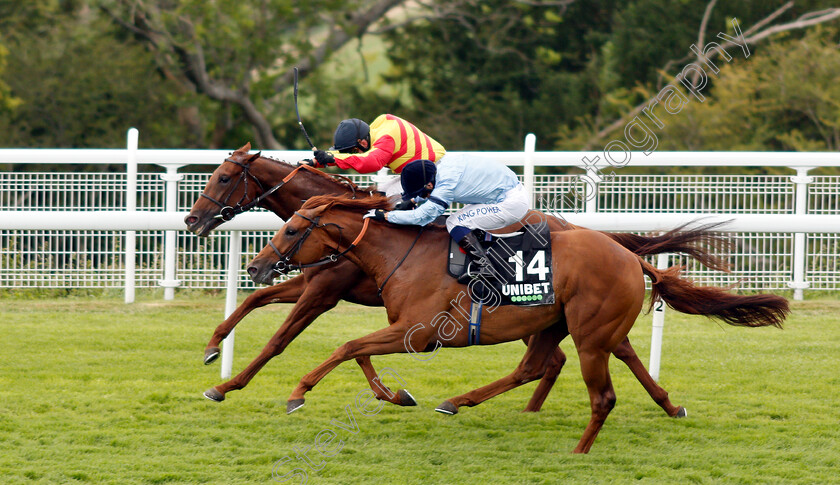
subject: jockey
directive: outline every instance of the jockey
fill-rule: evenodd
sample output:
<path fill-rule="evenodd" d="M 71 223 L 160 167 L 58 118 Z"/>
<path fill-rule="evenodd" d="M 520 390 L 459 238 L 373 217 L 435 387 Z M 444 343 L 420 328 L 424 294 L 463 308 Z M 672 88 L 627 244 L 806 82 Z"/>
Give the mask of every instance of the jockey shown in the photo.
<path fill-rule="evenodd" d="M 344 120 L 338 125 L 334 135 L 334 146 L 327 151 L 315 150 L 313 164 L 319 168 L 334 164 L 343 169 L 353 169 L 360 173 L 371 173 L 388 166 L 394 173 L 399 174 L 407 163 L 420 159 L 426 159 L 436 163 L 445 155 L 446 151 L 442 145 L 418 129 L 411 123 L 391 114 L 382 114 L 376 118 L 370 126 L 365 122 L 355 118 Z M 398 185 L 395 178 L 394 182 L 383 184 L 380 189 L 388 195 L 398 194 Z"/>
<path fill-rule="evenodd" d="M 492 160 L 468 155 L 459 154 L 447 156 L 438 166 L 428 160 L 418 160 L 408 163 L 401 172 L 401 184 L 404 191 L 403 199 L 419 199 L 421 203 L 416 209 L 387 211 L 380 209 L 372 210 L 363 217 L 396 224 L 423 225 L 430 223 L 454 203 L 467 204 L 448 218 L 446 224 L 450 236 L 464 249 L 475 256 L 478 269 L 475 273 L 466 273 L 458 278 L 459 282 L 465 283 L 472 277 L 495 275 L 491 264 L 473 229 L 490 230 L 502 228 L 520 220 L 527 214 L 530 204 L 530 197 L 514 172 L 507 167 Z"/>

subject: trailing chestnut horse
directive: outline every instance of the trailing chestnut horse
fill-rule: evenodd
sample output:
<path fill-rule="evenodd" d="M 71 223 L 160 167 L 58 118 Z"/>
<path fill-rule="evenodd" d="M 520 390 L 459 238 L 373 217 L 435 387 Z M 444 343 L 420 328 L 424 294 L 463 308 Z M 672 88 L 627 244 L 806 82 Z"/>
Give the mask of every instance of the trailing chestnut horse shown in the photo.
<path fill-rule="evenodd" d="M 581 371 L 590 396 L 591 418 L 575 450 L 578 454 L 588 452 L 616 400 L 608 367 L 609 355 L 625 340 L 642 307 L 645 292 L 643 273 L 652 279 L 652 299 L 658 296 L 677 311 L 714 317 L 734 326 L 780 326 L 789 310 L 786 299 L 772 295 L 738 296 L 715 287 L 698 287 L 679 277 L 679 266 L 660 271 L 598 231 L 576 230 L 551 233 L 553 284 L 556 304 L 530 307 L 501 306 L 488 313 L 486 306 L 482 315 L 481 346 L 530 337 L 526 354 L 512 375 L 470 393 L 447 400 L 437 409 L 453 415 L 461 405 L 471 406 L 539 377 L 562 339 L 571 334 L 579 355 Z M 417 235 L 417 228 L 396 226 L 361 218 L 371 208 L 389 208 L 389 202 L 380 196 L 355 201 L 346 197 L 322 196 L 310 198 L 272 239 L 275 248 L 264 247 L 248 268 L 255 282 L 272 273 L 275 264 L 282 259 L 301 264 L 310 264 L 337 252 L 359 266 L 380 286 L 390 326 L 341 345 L 324 363 L 302 378 L 288 400 L 289 409 L 301 406 L 305 396 L 324 376 L 341 363 L 350 359 L 367 360 L 373 355 L 434 350 L 439 347 L 466 347 L 469 328 L 456 316 L 469 314 L 469 304 L 458 294 L 471 290 L 447 275 L 441 249 L 447 246 L 449 234 L 439 226 L 423 232 L 416 246 L 383 289 L 386 279 Z"/>
<path fill-rule="evenodd" d="M 346 179 L 339 179 L 308 167 L 302 169 L 286 163 L 249 153 L 250 143 L 231 154 L 215 171 L 185 220 L 188 230 L 200 236 L 207 236 L 214 228 L 238 214 L 256 206 L 264 207 L 286 220 L 300 207 L 305 199 L 324 194 L 346 194 L 361 198 L 369 197 L 370 193 L 358 188 Z M 378 296 L 375 282 L 351 262 L 341 259 L 335 264 L 305 269 L 301 274 L 282 283 L 255 291 L 223 322 L 216 328 L 205 350 L 205 364 L 212 363 L 218 357 L 220 343 L 246 315 L 254 309 L 272 303 L 297 303 L 284 322 L 254 361 L 235 377 L 206 391 L 205 396 L 214 401 L 223 401 L 227 392 L 243 388 L 270 359 L 281 353 L 292 340 L 320 315 L 332 308 L 342 299 L 367 306 L 380 306 L 384 303 Z M 725 265 L 709 253 L 703 246 L 717 246 L 721 241 L 708 232 L 711 226 L 684 231 L 679 228 L 662 235 L 649 237 L 630 234 L 606 234 L 636 254 L 644 255 L 668 252 L 689 254 L 708 267 L 725 270 Z M 683 416 L 685 410 L 670 403 L 667 392 L 655 383 L 626 338 L 613 353 L 627 365 L 655 402 L 661 406 L 669 416 Z M 538 412 L 566 359 L 558 347 L 547 370 L 525 410 Z M 573 225 L 564 223 L 559 219 L 550 216 L 547 221 L 552 231 L 575 229 Z M 365 375 L 373 375 L 373 368 L 366 362 L 359 362 Z M 407 395 L 402 404 L 413 404 Z"/>

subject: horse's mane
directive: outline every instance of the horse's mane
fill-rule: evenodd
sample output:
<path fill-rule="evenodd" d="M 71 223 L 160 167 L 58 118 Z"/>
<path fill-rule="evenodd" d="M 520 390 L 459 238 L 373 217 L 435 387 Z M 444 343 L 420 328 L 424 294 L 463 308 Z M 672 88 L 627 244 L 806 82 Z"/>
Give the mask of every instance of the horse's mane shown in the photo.
<path fill-rule="evenodd" d="M 367 189 L 363 189 L 358 186 L 347 177 L 339 174 L 334 174 L 326 173 L 312 167 L 305 166 L 302 170 L 323 178 L 334 184 L 346 189 L 347 188 L 354 192 L 370 191 Z M 262 155 L 258 152 L 258 159 L 261 159 L 280 164 L 285 165 L 293 169 L 298 167 L 285 161 Z M 246 151 L 236 150 L 230 155 L 232 156 L 237 153 L 246 158 L 252 156 Z"/>
<path fill-rule="evenodd" d="M 371 209 L 383 209 L 390 210 L 393 208 L 393 204 L 389 198 L 381 195 L 376 194 L 369 197 L 358 199 L 351 198 L 346 195 L 320 195 L 309 198 L 303 205 L 301 209 L 310 209 L 326 205 L 328 209 L 334 207 L 343 207 L 351 210 L 360 212 L 367 211 Z"/>

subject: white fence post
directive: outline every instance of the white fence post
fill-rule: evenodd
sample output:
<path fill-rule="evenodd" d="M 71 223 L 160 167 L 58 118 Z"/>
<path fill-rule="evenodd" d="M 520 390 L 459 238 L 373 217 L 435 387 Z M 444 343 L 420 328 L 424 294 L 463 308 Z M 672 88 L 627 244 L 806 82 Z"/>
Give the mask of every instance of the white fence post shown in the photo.
<path fill-rule="evenodd" d="M 654 381 L 658 382 L 660 371 L 661 355 L 662 343 L 665 319 L 665 303 L 659 297 L 654 303 L 654 310 L 653 314 L 649 372 Z M 657 256 L 657 269 L 663 270 L 668 267 L 669 254 L 662 253 Z"/>
<path fill-rule="evenodd" d="M 536 207 L 537 199 L 534 190 L 535 173 L 533 155 L 536 150 L 536 136 L 532 133 L 528 133 L 525 138 L 523 168 L 523 177 L 524 187 L 531 197 L 531 207 Z"/>
<path fill-rule="evenodd" d="M 227 271 L 226 290 L 225 321 L 233 312 L 237 306 L 237 295 L 238 281 L 241 247 L 241 231 L 231 231 L 229 238 L 229 255 Z M 232 373 L 233 355 L 235 337 L 235 328 L 229 334 L 223 341 L 221 352 L 221 379 L 229 379 Z"/>
<path fill-rule="evenodd" d="M 164 300 L 174 300 L 174 289 L 180 285 L 180 281 L 175 279 L 177 263 L 177 231 L 165 231 L 164 250 L 164 279 L 158 282 L 160 286 L 164 288 Z M 176 172 L 182 165 L 166 165 L 166 173 L 161 174 L 161 178 L 166 182 L 165 195 L 165 199 L 166 211 L 171 212 L 177 211 L 177 199 L 178 197 L 177 186 L 178 181 L 182 180 L 184 176 Z"/>
<path fill-rule="evenodd" d="M 126 211 L 136 211 L 137 187 L 137 156 L 139 132 L 136 128 L 130 128 L 127 133 L 126 176 L 127 174 L 126 195 Z M 136 275 L 136 231 L 126 231 L 125 236 L 125 304 L 133 303 L 135 299 Z"/>
<path fill-rule="evenodd" d="M 587 213 L 592 213 L 597 212 L 598 198 L 598 193 L 599 185 L 602 180 L 596 171 L 589 167 L 584 178 L 589 180 L 591 182 L 585 183 L 585 204 L 584 211 Z"/>
<path fill-rule="evenodd" d="M 804 300 L 804 289 L 808 288 L 809 284 L 805 279 L 806 256 L 807 242 L 806 233 L 794 233 L 794 240 L 793 271 L 793 280 L 787 284 L 794 290 L 794 300 Z M 813 181 L 813 177 L 806 175 L 814 167 L 799 167 L 795 168 L 797 175 L 791 177 L 791 181 L 796 184 L 795 195 L 795 214 L 800 215 L 807 213 L 808 191 L 808 184 Z"/>

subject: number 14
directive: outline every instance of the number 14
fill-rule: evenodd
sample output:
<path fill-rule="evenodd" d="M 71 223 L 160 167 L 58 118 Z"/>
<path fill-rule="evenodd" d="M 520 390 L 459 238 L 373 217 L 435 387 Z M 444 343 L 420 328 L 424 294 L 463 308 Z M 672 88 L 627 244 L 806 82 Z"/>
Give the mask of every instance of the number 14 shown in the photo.
<path fill-rule="evenodd" d="M 546 280 L 550 270 L 545 263 L 545 250 L 541 250 L 536 252 L 532 259 L 525 269 L 528 274 L 533 274 L 538 275 L 539 280 Z M 517 251 L 515 256 L 511 256 L 507 261 L 515 263 L 516 269 L 516 281 L 524 281 L 523 265 L 521 263 L 523 260 L 523 251 Z"/>

